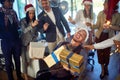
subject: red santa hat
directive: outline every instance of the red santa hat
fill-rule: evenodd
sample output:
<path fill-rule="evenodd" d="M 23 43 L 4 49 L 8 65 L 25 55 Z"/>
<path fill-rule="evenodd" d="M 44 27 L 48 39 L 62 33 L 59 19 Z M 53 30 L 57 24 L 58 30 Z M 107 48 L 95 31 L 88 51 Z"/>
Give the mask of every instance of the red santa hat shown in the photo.
<path fill-rule="evenodd" d="M 92 0 L 83 0 L 82 4 L 85 5 L 83 4 L 87 4 L 92 5 L 93 4 Z"/>
<path fill-rule="evenodd" d="M 25 10 L 25 14 L 26 13 L 31 10 L 35 10 L 35 9 L 32 4 L 27 4 L 24 9 Z"/>
<path fill-rule="evenodd" d="M 106 19 L 109 20 L 111 20 L 113 14 L 117 12 L 116 9 L 116 8 L 118 5 L 118 3 L 120 0 L 106 0 L 104 1 L 108 2 L 108 13 L 105 15 L 107 15 Z"/>

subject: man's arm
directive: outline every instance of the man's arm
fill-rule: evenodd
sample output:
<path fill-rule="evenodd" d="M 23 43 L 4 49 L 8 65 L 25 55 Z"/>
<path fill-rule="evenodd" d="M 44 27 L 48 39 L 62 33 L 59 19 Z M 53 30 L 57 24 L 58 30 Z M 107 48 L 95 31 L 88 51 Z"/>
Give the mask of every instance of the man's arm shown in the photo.
<path fill-rule="evenodd" d="M 106 40 L 99 43 L 98 43 L 91 45 L 86 45 L 83 47 L 90 49 L 102 49 L 110 47 L 113 45 L 114 45 L 114 41 L 112 40 L 116 40 L 120 41 L 120 31 L 118 34 L 111 38 Z"/>
<path fill-rule="evenodd" d="M 60 14 L 61 20 L 67 32 L 67 37 L 70 37 L 70 33 L 71 31 L 69 27 L 68 23 L 64 16 L 60 10 L 58 10 Z M 59 8 L 58 7 L 58 9 L 59 9 Z"/>
<path fill-rule="evenodd" d="M 99 43 L 95 44 L 94 43 L 94 48 L 97 49 L 103 49 L 111 46 L 114 45 L 114 41 L 112 40 L 119 40 L 120 42 L 120 31 L 118 34 L 111 38 Z"/>

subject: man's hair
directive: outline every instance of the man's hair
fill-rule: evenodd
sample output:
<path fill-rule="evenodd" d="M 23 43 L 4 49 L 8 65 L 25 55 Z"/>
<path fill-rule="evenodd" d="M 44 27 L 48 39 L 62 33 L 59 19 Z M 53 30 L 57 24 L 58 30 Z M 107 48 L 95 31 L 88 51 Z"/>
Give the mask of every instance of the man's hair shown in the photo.
<path fill-rule="evenodd" d="M 0 3 L 2 4 L 7 0 L 0 0 Z M 7 1 L 14 2 L 14 0 L 13 0 L 9 0 Z"/>

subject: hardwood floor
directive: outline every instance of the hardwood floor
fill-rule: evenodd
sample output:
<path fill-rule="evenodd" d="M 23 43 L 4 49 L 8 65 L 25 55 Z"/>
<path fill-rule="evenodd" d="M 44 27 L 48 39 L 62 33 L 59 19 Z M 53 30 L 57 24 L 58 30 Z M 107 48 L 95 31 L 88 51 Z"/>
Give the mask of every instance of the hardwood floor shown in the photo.
<path fill-rule="evenodd" d="M 114 54 L 110 57 L 109 72 L 109 76 L 107 76 L 102 80 L 120 80 L 120 54 Z M 101 71 L 100 65 L 98 64 L 97 59 L 97 55 L 95 54 L 94 58 L 95 62 L 94 69 L 93 71 L 90 71 L 91 66 L 89 64 L 87 67 L 86 73 L 85 74 L 82 78 L 81 80 L 100 80 L 99 76 Z M 7 76 L 5 71 L 0 71 L 0 80 L 7 80 Z M 29 80 L 35 80 L 33 78 L 29 77 Z M 14 74 L 14 76 L 15 80 L 16 80 L 16 78 Z M 15 70 L 14 73 L 15 74 Z"/>

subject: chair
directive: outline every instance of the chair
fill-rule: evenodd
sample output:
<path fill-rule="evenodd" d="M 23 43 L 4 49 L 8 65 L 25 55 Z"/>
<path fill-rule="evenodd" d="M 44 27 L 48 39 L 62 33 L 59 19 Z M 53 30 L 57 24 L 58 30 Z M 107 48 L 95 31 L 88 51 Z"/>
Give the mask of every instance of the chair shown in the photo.
<path fill-rule="evenodd" d="M 90 50 L 88 53 L 88 57 L 87 61 L 88 63 L 91 67 L 91 71 L 93 71 L 95 62 L 94 60 L 95 50 Z"/>

